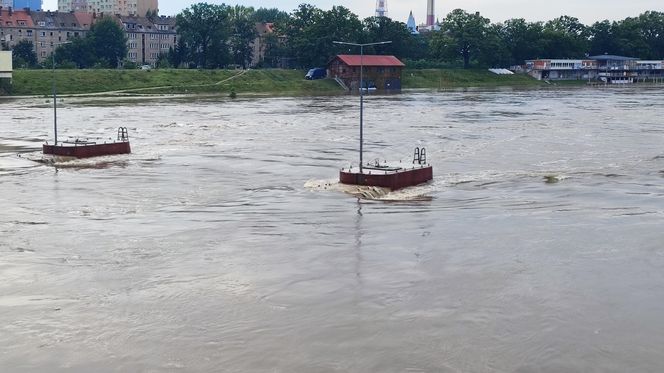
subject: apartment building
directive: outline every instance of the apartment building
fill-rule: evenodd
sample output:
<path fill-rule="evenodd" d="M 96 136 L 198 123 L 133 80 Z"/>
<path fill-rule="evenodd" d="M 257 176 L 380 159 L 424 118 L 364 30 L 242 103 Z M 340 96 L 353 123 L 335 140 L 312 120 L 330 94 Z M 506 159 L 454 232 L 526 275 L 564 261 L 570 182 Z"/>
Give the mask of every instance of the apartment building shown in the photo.
<path fill-rule="evenodd" d="M 76 37 L 85 37 L 94 22 L 98 18 L 96 14 L 81 12 L 37 12 L 26 10 L 17 11 L 0 8 L 0 47 L 11 48 L 22 40 L 28 40 L 33 43 L 39 62 L 43 62 L 60 45 Z M 158 17 L 152 21 L 144 17 L 124 16 L 114 16 L 118 23 L 122 25 L 127 35 L 128 54 L 127 59 L 140 64 L 155 64 L 161 54 L 165 54 L 177 44 L 176 21 L 174 17 Z"/>
<path fill-rule="evenodd" d="M 158 17 L 152 21 L 144 17 L 124 16 L 118 16 L 119 20 L 122 24 L 127 35 L 128 41 L 128 52 L 127 59 L 141 65 L 155 65 L 158 60 L 160 55 L 168 53 L 170 48 L 174 48 L 177 44 L 176 21 L 174 17 Z"/>
<path fill-rule="evenodd" d="M 74 37 L 84 37 L 89 30 L 93 20 L 91 15 L 85 14 L 50 12 L 37 12 L 29 10 L 16 11 L 0 9 L 0 42 L 4 48 L 11 48 L 22 40 L 28 40 L 32 42 L 39 61 L 43 61 L 61 44 Z"/>
<path fill-rule="evenodd" d="M 58 10 L 62 12 L 79 11 L 98 14 L 130 16 L 138 16 L 143 17 L 150 11 L 158 11 L 158 0 L 58 0 Z"/>
<path fill-rule="evenodd" d="M 87 0 L 58 0 L 58 10 L 61 12 L 88 12 L 88 5 Z"/>
<path fill-rule="evenodd" d="M 36 35 L 33 22 L 30 11 L 20 10 L 22 11 L 15 11 L 11 8 L 6 8 L 2 7 L 0 10 L 0 49 L 6 49 L 11 47 L 20 41 L 26 39 L 34 42 L 35 35 Z"/>
<path fill-rule="evenodd" d="M 93 22 L 92 16 L 85 13 L 36 12 L 32 12 L 32 16 L 34 27 L 34 38 L 33 42 L 39 61 L 46 59 L 57 47 L 71 39 L 77 37 L 85 37 Z"/>

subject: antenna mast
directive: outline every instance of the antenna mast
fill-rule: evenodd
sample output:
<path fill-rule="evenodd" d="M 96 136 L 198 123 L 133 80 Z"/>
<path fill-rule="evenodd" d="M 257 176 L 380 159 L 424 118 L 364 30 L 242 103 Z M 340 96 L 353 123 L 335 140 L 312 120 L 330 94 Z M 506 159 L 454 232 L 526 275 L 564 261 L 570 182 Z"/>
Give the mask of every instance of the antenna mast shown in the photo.
<path fill-rule="evenodd" d="M 387 17 L 388 12 L 387 7 L 387 0 L 376 0 L 376 9 L 375 16 L 378 17 Z"/>

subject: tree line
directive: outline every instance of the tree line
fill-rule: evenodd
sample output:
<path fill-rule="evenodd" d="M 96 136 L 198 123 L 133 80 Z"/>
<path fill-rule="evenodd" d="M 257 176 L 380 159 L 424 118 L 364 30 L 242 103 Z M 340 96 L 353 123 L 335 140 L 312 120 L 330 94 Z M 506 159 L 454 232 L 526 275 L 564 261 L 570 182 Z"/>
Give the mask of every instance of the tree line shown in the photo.
<path fill-rule="evenodd" d="M 263 47 L 259 67 L 285 67 L 304 68 L 325 65 L 334 55 L 359 53 L 356 48 L 335 44 L 334 41 L 366 43 L 390 40 L 391 44 L 366 48 L 367 54 L 392 54 L 405 61 L 411 67 L 502 67 L 520 64 L 529 59 L 544 58 L 581 58 L 592 55 L 611 54 L 630 56 L 645 59 L 664 59 L 664 13 L 652 11 L 617 21 L 602 21 L 586 26 L 576 18 L 565 15 L 546 22 L 531 22 L 519 18 L 495 23 L 480 14 L 457 9 L 448 14 L 441 23 L 439 30 L 413 35 L 405 24 L 385 17 L 372 17 L 361 19 L 347 8 L 337 5 L 326 11 L 310 4 L 303 4 L 289 13 L 273 8 L 259 8 L 199 3 L 187 8 L 176 16 L 178 37 L 177 45 L 159 58 L 159 66 L 195 68 L 222 68 L 232 66 L 248 67 L 254 58 L 257 23 L 272 23 L 275 31 L 262 34 Z M 127 57 L 126 36 L 120 25 L 102 20 L 94 25 L 85 38 L 77 39 L 57 49 L 55 57 L 58 63 L 82 68 L 95 66 L 116 67 Z M 25 65 L 36 64 L 36 56 L 29 56 L 29 47 L 19 42 L 14 51 Z"/>
<path fill-rule="evenodd" d="M 602 21 L 586 26 L 576 18 L 565 15 L 546 22 L 531 22 L 518 18 L 496 23 L 478 13 L 470 13 L 461 9 L 454 10 L 446 16 L 440 25 L 440 30 L 413 35 L 404 23 L 381 17 L 360 18 L 344 6 L 335 6 L 326 11 L 310 4 L 303 4 L 290 13 L 273 9 L 218 6 L 201 3 L 194 5 L 178 15 L 178 29 L 182 37 L 171 61 L 174 66 L 189 64 L 199 67 L 220 67 L 231 62 L 244 66 L 251 60 L 253 50 L 249 48 L 256 36 L 253 22 L 273 22 L 275 32 L 265 36 L 265 51 L 260 66 L 267 67 L 285 66 L 302 68 L 325 65 L 334 55 L 345 53 L 358 53 L 353 48 L 332 43 L 338 41 L 366 43 L 390 40 L 391 44 L 369 48 L 366 53 L 392 54 L 408 62 L 411 66 L 432 67 L 490 67 L 523 64 L 525 60 L 540 58 L 581 58 L 592 55 L 613 54 L 649 59 L 664 59 L 664 12 L 648 11 L 636 17 L 630 17 L 617 21 Z"/>

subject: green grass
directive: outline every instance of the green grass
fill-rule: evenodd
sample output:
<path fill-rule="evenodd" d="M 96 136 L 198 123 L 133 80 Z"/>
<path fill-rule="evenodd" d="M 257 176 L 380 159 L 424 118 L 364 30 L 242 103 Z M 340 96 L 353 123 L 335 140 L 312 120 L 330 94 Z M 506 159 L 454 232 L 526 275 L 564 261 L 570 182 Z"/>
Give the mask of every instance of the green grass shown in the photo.
<path fill-rule="evenodd" d="M 258 70 L 250 70 L 244 73 L 240 70 L 193 70 L 171 69 L 139 70 L 98 70 L 56 70 L 55 74 L 58 94 L 83 94 L 118 91 L 147 94 L 174 93 L 203 93 L 226 94 L 235 93 L 274 95 L 328 94 L 343 93 L 342 89 L 331 79 L 312 81 L 304 80 L 305 71 L 272 69 Z M 544 84 L 524 75 L 499 76 L 483 70 L 440 69 L 416 70 L 404 70 L 402 86 L 404 89 L 425 88 L 523 86 L 543 85 Z M 50 95 L 53 74 L 52 70 L 14 70 L 12 95 Z"/>
<path fill-rule="evenodd" d="M 412 70 L 408 69 L 404 71 L 402 78 L 402 87 L 407 88 L 445 88 L 468 87 L 488 87 L 511 86 L 538 86 L 544 84 L 525 74 L 505 75 L 497 75 L 485 70 L 442 69 L 434 69 Z"/>

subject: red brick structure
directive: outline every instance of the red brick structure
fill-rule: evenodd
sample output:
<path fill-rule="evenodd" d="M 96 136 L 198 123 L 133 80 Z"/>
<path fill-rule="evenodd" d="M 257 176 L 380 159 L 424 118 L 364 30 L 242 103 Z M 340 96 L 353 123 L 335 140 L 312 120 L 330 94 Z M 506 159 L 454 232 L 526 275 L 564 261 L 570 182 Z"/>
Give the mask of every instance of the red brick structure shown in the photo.
<path fill-rule="evenodd" d="M 363 87 L 374 87 L 379 90 L 393 91 L 397 91 L 401 90 L 401 78 L 403 69 L 405 66 L 400 60 L 393 56 L 373 55 L 366 55 L 362 57 L 359 55 L 338 55 L 329 62 L 327 66 L 328 72 L 328 77 L 332 78 L 339 79 L 353 92 L 357 91 L 360 86 L 360 67 L 362 63 L 364 67 L 364 82 Z"/>

